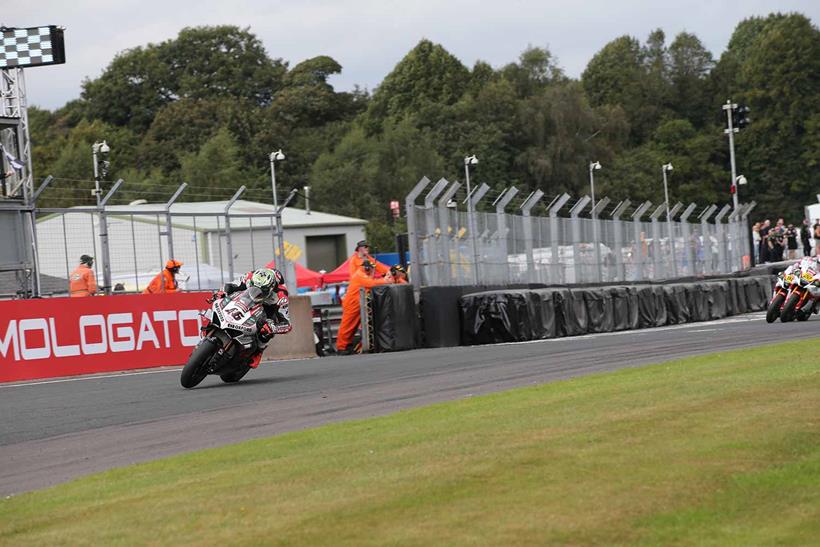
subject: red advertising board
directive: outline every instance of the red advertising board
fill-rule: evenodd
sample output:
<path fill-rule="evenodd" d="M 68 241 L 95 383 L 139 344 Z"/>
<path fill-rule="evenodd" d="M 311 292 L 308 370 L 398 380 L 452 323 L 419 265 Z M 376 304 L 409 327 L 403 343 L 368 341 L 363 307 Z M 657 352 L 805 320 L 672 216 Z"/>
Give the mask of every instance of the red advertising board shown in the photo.
<path fill-rule="evenodd" d="M 205 300 L 210 294 L 201 292 L 158 295 L 122 295 L 102 297 L 38 299 L 0 302 L 0 382 L 5 382 L 183 364 L 199 339 L 200 311 L 208 307 Z"/>

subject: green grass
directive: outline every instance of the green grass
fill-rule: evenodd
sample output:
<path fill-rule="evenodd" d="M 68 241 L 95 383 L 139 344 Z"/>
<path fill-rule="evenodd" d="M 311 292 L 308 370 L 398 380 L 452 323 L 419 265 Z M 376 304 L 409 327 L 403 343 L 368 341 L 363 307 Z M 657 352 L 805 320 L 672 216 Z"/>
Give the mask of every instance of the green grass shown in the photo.
<path fill-rule="evenodd" d="M 0 543 L 12 545 L 221 544 L 429 545 L 434 544 L 551 544 L 818 545 L 820 535 L 820 339 L 699 357 L 446 403 L 367 420 L 342 423 L 105 472 L 50 489 L 0 501 Z"/>

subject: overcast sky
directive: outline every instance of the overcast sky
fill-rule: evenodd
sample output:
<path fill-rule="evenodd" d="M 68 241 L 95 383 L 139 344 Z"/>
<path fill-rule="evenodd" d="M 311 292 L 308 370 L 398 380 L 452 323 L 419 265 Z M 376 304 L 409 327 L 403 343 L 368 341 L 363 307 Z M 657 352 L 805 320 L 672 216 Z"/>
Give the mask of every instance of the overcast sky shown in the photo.
<path fill-rule="evenodd" d="M 469 67 L 479 58 L 497 67 L 516 59 L 528 45 L 549 48 L 569 76 L 578 77 L 593 54 L 613 38 L 627 33 L 644 40 L 652 29 L 660 27 L 666 32 L 668 44 L 681 31 L 694 32 L 717 58 L 725 48 L 736 24 L 745 17 L 779 11 L 797 11 L 809 16 L 816 25 L 820 19 L 820 0 L 677 1 L 637 0 L 518 1 L 472 2 L 453 0 L 416 0 L 399 2 L 390 0 L 293 0 L 285 2 L 269 0 L 162 0 L 1 0 L 0 23 L 13 28 L 53 24 L 65 26 L 67 64 L 26 69 L 29 104 L 54 109 L 79 96 L 82 79 L 98 77 L 119 50 L 173 38 L 185 26 L 230 24 L 247 27 L 261 39 L 270 56 L 283 58 L 292 65 L 318 55 L 330 55 L 342 65 L 343 73 L 331 80 L 338 90 L 350 89 L 356 84 L 372 90 L 407 52 L 423 37 L 441 44 Z"/>

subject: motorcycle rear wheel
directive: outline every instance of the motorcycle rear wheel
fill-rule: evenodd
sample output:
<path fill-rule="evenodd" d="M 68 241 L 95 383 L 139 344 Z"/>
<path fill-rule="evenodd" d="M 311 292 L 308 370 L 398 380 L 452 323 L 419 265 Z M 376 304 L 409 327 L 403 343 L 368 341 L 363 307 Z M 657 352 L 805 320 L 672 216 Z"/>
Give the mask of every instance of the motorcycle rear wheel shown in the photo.
<path fill-rule="evenodd" d="M 242 365 L 239 369 L 220 375 L 221 380 L 226 383 L 235 383 L 239 381 L 247 374 L 251 367 L 247 365 Z"/>
<path fill-rule="evenodd" d="M 782 322 L 788 322 L 792 321 L 795 317 L 795 309 L 799 300 L 800 300 L 800 295 L 795 292 L 793 292 L 786 301 L 781 312 L 780 318 Z"/>
<path fill-rule="evenodd" d="M 189 389 L 195 387 L 204 380 L 208 373 L 207 364 L 210 359 L 216 352 L 218 347 L 212 340 L 204 339 L 193 351 L 182 371 L 180 381 L 182 387 Z"/>
<path fill-rule="evenodd" d="M 767 323 L 772 323 L 780 316 L 781 312 L 781 308 L 785 299 L 785 297 L 782 293 L 778 293 L 772 300 L 769 305 L 767 309 L 766 318 Z"/>

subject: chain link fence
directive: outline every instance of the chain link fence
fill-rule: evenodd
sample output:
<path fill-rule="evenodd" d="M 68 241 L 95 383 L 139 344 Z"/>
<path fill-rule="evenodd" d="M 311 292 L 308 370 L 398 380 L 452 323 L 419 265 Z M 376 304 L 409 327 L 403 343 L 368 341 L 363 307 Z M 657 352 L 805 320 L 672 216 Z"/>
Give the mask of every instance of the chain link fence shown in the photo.
<path fill-rule="evenodd" d="M 453 200 L 459 185 L 442 179 L 431 188 L 425 177 L 407 197 L 406 206 L 414 283 L 418 286 L 479 285 L 501 285 L 531 283 L 562 284 L 656 280 L 729 273 L 750 267 L 750 237 L 747 218 L 755 204 L 746 204 L 732 212 L 727 204 L 721 211 L 714 204 L 701 210 L 696 204 L 677 204 L 668 212 L 672 222 L 666 222 L 666 206 L 654 207 L 648 202 L 631 209 L 628 199 L 609 210 L 600 205 L 610 203 L 606 198 L 598 202 L 595 214 L 590 217 L 590 199 L 585 197 L 573 202 L 569 195 L 557 196 L 546 208 L 547 217 L 534 215 L 543 194 L 532 193 L 520 206 L 518 214 L 505 211 L 513 208 L 503 198 L 510 188 L 497 199 L 496 212 L 465 211 L 464 203 Z M 558 215 L 570 202 L 569 218 Z M 423 205 L 415 203 L 426 189 Z"/>

